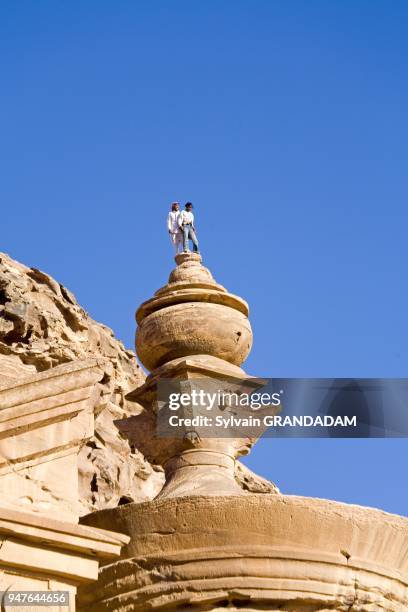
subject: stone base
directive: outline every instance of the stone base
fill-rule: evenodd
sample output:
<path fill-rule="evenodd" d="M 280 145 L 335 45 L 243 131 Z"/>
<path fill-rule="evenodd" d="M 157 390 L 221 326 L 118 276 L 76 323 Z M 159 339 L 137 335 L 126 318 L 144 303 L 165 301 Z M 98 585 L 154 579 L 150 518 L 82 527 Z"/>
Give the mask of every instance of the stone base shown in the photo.
<path fill-rule="evenodd" d="M 2 612 L 22 610 L 26 612 L 74 612 L 76 587 L 80 583 L 96 580 L 98 575 L 98 563 L 100 559 L 109 560 L 119 555 L 121 546 L 130 540 L 127 536 L 93 528 L 81 526 L 44 516 L 21 512 L 14 509 L 0 508 L 0 591 L 69 591 L 69 606 L 50 605 L 45 608 L 41 606 L 19 606 L 5 605 L 0 597 L 0 605 Z"/>
<path fill-rule="evenodd" d="M 317 499 L 291 496 L 250 495 L 234 497 L 183 497 L 129 505 L 94 513 L 83 518 L 85 524 L 126 533 L 131 536 L 131 542 L 122 550 L 121 560 L 106 564 L 100 569 L 97 587 L 81 585 L 78 596 L 78 609 L 89 612 L 145 612 L 149 610 L 231 610 L 330 611 L 401 612 L 408 609 L 408 519 L 373 509 Z"/>

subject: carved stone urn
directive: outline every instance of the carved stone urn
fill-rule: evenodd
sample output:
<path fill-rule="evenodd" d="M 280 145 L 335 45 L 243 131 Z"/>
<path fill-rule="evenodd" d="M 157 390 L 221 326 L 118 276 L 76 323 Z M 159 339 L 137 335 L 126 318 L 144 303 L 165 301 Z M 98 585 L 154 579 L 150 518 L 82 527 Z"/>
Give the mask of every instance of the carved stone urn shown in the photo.
<path fill-rule="evenodd" d="M 143 386 L 129 393 L 129 398 L 143 406 L 142 414 L 116 423 L 119 428 L 151 461 L 164 466 L 166 477 L 164 488 L 154 501 L 129 504 L 91 514 L 82 519 L 85 524 L 126 533 L 131 538 L 119 561 L 108 562 L 101 568 L 97 587 L 83 587 L 79 592 L 79 609 L 88 612 L 145 612 L 149 610 L 236 611 L 268 610 L 293 612 L 366 611 L 401 612 L 408 609 L 408 520 L 382 511 L 318 499 L 277 494 L 256 494 L 244 489 L 236 480 L 236 457 L 248 452 L 256 438 L 239 431 L 227 436 L 208 436 L 200 426 L 189 426 L 177 436 L 159 436 L 158 425 L 161 407 L 160 386 L 164 380 L 191 391 L 196 384 L 217 384 L 222 388 L 249 392 L 260 384 L 259 380 L 248 376 L 240 366 L 251 350 L 252 336 L 246 301 L 227 292 L 201 263 L 200 255 L 189 253 L 176 256 L 177 267 L 170 275 L 169 282 L 137 309 L 136 349 L 140 360 L 151 372 Z"/>

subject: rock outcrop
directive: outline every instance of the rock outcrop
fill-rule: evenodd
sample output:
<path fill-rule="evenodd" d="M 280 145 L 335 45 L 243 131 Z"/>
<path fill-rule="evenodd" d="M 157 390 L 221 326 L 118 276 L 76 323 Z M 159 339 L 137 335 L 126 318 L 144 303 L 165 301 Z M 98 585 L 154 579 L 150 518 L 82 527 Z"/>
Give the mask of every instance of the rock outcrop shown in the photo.
<path fill-rule="evenodd" d="M 95 410 L 95 436 L 80 450 L 79 463 L 79 490 L 83 514 L 95 510 L 114 507 L 120 504 L 151 499 L 157 495 L 165 482 L 162 468 L 148 462 L 141 453 L 122 436 L 113 422 L 138 413 L 137 403 L 127 401 L 125 397 L 128 392 L 143 384 L 146 376 L 137 361 L 133 351 L 127 350 L 108 327 L 95 321 L 81 308 L 73 294 L 59 282 L 40 270 L 23 265 L 0 252 L 0 385 L 74 360 L 95 357 L 107 358 L 107 366 L 102 382 L 103 388 L 102 399 Z M 245 490 L 257 493 L 272 493 L 277 491 L 275 485 L 257 476 L 242 464 L 237 464 L 235 477 L 239 485 Z"/>
<path fill-rule="evenodd" d="M 79 305 L 71 292 L 48 275 L 34 268 L 26 267 L 1 252 L 0 257 L 0 384 L 74 360 L 90 357 L 101 357 L 108 360 L 103 380 L 102 400 L 95 410 L 95 436 L 80 450 L 79 463 L 79 478 L 80 498 L 84 513 L 96 509 L 113 507 L 121 503 L 152 498 L 161 488 L 163 481 L 162 469 L 149 464 L 137 449 L 132 449 L 113 424 L 113 420 L 135 414 L 135 404 L 126 401 L 125 396 L 128 391 L 143 383 L 145 376 L 132 351 L 127 350 L 108 327 L 94 321 Z"/>

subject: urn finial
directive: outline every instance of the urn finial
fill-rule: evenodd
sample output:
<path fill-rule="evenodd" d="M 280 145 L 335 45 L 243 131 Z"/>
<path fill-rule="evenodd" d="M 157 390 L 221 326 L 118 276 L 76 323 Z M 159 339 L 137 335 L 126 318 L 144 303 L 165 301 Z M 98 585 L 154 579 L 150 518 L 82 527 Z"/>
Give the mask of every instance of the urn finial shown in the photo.
<path fill-rule="evenodd" d="M 142 364 L 151 371 L 174 359 L 194 355 L 207 355 L 222 359 L 234 365 L 241 365 L 248 355 L 252 345 L 252 332 L 248 317 L 248 305 L 243 299 L 230 293 L 215 281 L 210 271 L 202 265 L 200 255 L 193 253 L 182 253 L 176 256 L 177 267 L 170 274 L 168 283 L 157 291 L 153 297 L 142 304 L 135 313 L 138 326 L 136 334 L 136 351 Z"/>

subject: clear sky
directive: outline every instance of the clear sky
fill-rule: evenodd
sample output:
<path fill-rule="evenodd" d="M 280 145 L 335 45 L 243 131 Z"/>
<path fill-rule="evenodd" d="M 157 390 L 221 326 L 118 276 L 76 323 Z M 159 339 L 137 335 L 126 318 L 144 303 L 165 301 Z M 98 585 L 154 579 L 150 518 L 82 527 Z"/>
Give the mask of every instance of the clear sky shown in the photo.
<path fill-rule="evenodd" d="M 408 3 L 404 0 L 204 0 L 107 1 L 3 0 L 0 6 L 0 55 L 1 71 L 0 192 L 2 239 L 0 249 L 26 264 L 41 268 L 69 287 L 92 316 L 110 326 L 128 347 L 133 345 L 135 307 L 165 282 L 174 262 L 164 223 L 170 201 L 193 201 L 204 260 L 220 283 L 250 301 L 255 346 L 245 366 L 249 374 L 285 377 L 407 377 L 407 245 L 408 79 Z M 327 497 L 408 514 L 407 440 L 268 440 L 260 442 L 247 462 L 251 468 L 278 483 L 283 492 Z"/>

